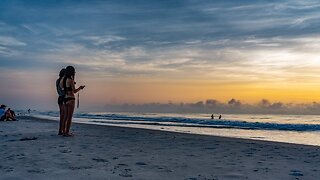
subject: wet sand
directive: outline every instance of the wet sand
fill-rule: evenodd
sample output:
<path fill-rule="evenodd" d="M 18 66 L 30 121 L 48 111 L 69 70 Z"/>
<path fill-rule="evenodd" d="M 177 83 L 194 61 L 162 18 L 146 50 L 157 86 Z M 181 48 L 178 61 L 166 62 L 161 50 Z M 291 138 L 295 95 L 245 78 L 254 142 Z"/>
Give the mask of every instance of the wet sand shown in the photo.
<path fill-rule="evenodd" d="M 215 179 L 273 179 L 318 179 L 320 175 L 320 147 L 271 142 L 209 136 L 176 133 L 142 129 L 80 124 L 73 124 L 72 129 L 75 134 L 74 138 L 57 136 L 58 122 L 27 117 L 20 117 L 18 122 L 0 122 L 0 148 L 1 152 L 0 161 L 0 179 L 186 179 L 190 180 Z"/>

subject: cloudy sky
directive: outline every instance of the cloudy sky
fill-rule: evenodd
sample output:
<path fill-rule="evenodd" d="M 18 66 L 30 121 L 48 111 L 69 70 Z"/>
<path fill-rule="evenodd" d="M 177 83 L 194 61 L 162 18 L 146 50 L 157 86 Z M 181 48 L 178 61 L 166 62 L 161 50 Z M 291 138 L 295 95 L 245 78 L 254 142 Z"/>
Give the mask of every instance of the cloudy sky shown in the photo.
<path fill-rule="evenodd" d="M 264 98 L 275 101 L 303 103 L 304 102 L 320 101 L 320 1 L 280 0 L 275 1 L 237 0 L 232 1 L 218 0 L 134 0 L 111 0 L 107 1 L 61 0 L 33 1 L 24 0 L 1 0 L 0 5 L 0 102 L 18 108 L 56 108 L 55 80 L 61 68 L 72 64 L 76 69 L 76 83 L 85 84 L 86 88 L 81 94 L 82 107 L 103 106 L 107 104 L 167 102 L 195 102 L 200 100 L 213 99 L 224 101 L 235 98 L 248 103 L 256 102 Z"/>

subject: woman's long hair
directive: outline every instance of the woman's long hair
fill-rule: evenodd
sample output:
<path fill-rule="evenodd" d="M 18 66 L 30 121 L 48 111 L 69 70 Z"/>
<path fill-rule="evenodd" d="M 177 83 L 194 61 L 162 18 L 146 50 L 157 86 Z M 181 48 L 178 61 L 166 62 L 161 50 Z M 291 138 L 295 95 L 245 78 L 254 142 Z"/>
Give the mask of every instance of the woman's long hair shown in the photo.
<path fill-rule="evenodd" d="M 59 80 L 65 76 L 66 70 L 64 67 L 63 70 L 62 68 L 59 74 Z"/>
<path fill-rule="evenodd" d="M 74 79 L 75 73 L 75 68 L 72 66 L 67 66 L 66 68 L 65 77 L 67 78 Z"/>

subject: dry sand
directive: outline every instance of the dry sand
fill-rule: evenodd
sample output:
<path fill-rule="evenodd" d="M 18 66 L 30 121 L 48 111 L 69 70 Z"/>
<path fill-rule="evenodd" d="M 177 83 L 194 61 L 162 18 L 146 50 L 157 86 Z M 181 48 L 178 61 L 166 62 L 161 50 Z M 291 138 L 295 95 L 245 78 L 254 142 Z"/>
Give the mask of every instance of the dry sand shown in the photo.
<path fill-rule="evenodd" d="M 73 124 L 72 129 L 76 135 L 72 137 L 62 137 L 57 135 L 58 122 L 27 117 L 20 117 L 20 121 L 14 122 L 0 122 L 0 148 L 1 154 L 0 165 L 1 179 L 106 179 L 186 179 L 190 180 L 201 179 L 259 179 L 263 180 L 270 179 L 307 179 L 320 179 L 320 147 L 239 139 L 176 133 L 140 129 L 80 124 Z"/>

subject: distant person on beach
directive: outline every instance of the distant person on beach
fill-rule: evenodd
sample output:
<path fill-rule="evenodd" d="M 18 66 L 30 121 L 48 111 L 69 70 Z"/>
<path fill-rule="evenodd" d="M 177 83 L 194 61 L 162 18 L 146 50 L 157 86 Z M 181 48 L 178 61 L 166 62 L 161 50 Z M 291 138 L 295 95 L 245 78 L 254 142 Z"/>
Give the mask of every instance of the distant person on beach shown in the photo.
<path fill-rule="evenodd" d="M 219 119 L 221 119 L 222 115 L 219 115 Z"/>
<path fill-rule="evenodd" d="M 27 110 L 28 112 L 29 115 L 31 110 L 30 109 Z"/>
<path fill-rule="evenodd" d="M 71 124 L 75 106 L 75 93 L 79 92 L 80 90 L 84 89 L 85 86 L 80 86 L 79 88 L 75 88 L 75 80 L 74 82 L 75 74 L 75 68 L 71 66 L 67 66 L 66 69 L 64 78 L 62 78 L 60 82 L 60 86 L 63 90 L 65 94 L 64 101 L 64 108 L 65 112 L 64 116 L 63 127 L 62 131 L 63 135 L 64 136 L 68 137 L 74 135 L 68 131 L 70 131 Z"/>
<path fill-rule="evenodd" d="M 63 127 L 64 129 L 63 122 L 65 113 L 64 110 L 65 112 L 63 105 L 64 98 L 65 94 L 64 90 L 60 87 L 60 83 L 61 79 L 65 76 L 66 69 L 64 68 L 60 70 L 59 77 L 56 81 L 56 90 L 59 97 L 58 98 L 58 102 L 60 115 L 60 119 L 58 135 L 63 135 Z"/>
<path fill-rule="evenodd" d="M 212 119 L 214 119 L 214 115 L 212 113 L 211 118 Z"/>

